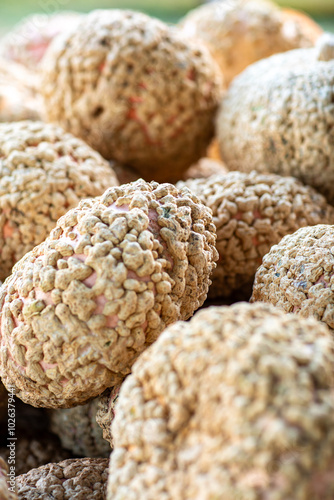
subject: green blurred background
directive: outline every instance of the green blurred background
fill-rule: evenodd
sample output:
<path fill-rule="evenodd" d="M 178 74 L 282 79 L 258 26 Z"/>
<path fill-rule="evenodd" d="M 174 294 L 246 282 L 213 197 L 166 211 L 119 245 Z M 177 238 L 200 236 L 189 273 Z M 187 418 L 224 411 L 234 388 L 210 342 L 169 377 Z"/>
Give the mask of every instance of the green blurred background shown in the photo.
<path fill-rule="evenodd" d="M 6 31 L 23 17 L 31 13 L 37 12 L 50 14 L 58 10 L 74 10 L 86 12 L 96 8 L 129 8 L 143 11 L 152 15 L 160 18 L 168 22 L 175 22 L 189 10 L 195 7 L 202 2 L 198 0 L 0 0 L 0 32 Z M 299 8 L 310 14 L 326 29 L 334 32 L 334 0 L 278 0 L 281 5 Z"/>

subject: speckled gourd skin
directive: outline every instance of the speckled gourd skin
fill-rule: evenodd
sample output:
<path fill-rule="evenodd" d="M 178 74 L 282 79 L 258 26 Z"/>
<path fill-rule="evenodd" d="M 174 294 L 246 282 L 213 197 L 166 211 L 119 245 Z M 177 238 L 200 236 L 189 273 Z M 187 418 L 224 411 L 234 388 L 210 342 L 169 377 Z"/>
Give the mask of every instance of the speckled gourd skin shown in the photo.
<path fill-rule="evenodd" d="M 334 280 L 334 226 L 330 225 L 316 225 L 318 226 L 301 228 L 293 234 L 283 238 L 279 244 L 272 247 L 269 253 L 263 259 L 263 263 L 256 272 L 251 301 L 269 302 L 282 308 L 287 312 L 295 312 L 304 317 L 314 317 L 327 325 L 330 329 L 334 331 L 334 294 L 333 290 Z"/>
<path fill-rule="evenodd" d="M 18 262 L 0 290 L 0 301 L 2 326 L 0 371 L 4 385 L 14 384 L 18 397 L 29 404 L 51 408 L 77 406 L 122 381 L 129 372 L 132 364 L 141 352 L 156 339 L 164 328 L 179 319 L 188 319 L 204 302 L 218 255 L 214 246 L 216 237 L 211 212 L 186 188 L 180 190 L 169 184 L 148 183 L 141 181 L 109 189 L 97 200 L 85 200 L 60 219 L 48 238 Z"/>
<path fill-rule="evenodd" d="M 201 6 L 189 12 L 181 22 L 180 28 L 186 36 L 202 39 L 207 45 L 213 57 L 218 64 L 223 75 L 225 84 L 228 85 L 234 77 L 252 63 L 276 53 L 303 47 L 312 47 L 315 42 L 316 28 L 311 34 L 309 29 L 304 29 L 303 22 L 285 14 L 272 2 L 260 0 L 231 0 L 227 1 L 215 1 Z M 318 26 L 318 36 L 323 32 Z M 308 21 L 305 15 L 304 23 Z"/>
<path fill-rule="evenodd" d="M 172 28 L 157 20 L 140 13 L 112 9 L 107 11 L 93 11 L 68 35 L 60 37 L 50 46 L 43 62 L 43 76 L 41 88 L 45 103 L 46 120 L 60 124 L 75 135 L 83 139 L 106 158 L 115 160 L 136 168 L 143 178 L 149 180 L 173 182 L 181 178 L 183 171 L 204 154 L 214 131 L 214 118 L 221 95 L 221 77 L 218 69 L 206 48 L 195 42 L 188 41 Z"/>
<path fill-rule="evenodd" d="M 9 490 L 8 479 L 8 467 L 7 465 L 1 456 L 0 457 L 0 496 L 1 500 L 18 500 L 17 494 Z"/>
<path fill-rule="evenodd" d="M 209 290 L 209 297 L 230 296 L 233 292 L 249 290 L 249 296 L 256 271 L 262 261 L 263 256 L 286 235 L 294 232 L 301 227 L 322 224 L 334 224 L 334 209 L 326 202 L 325 198 L 309 186 L 305 186 L 295 178 L 278 176 L 273 174 L 260 174 L 254 171 L 250 173 L 229 172 L 225 175 L 217 175 L 204 179 L 190 180 L 176 184 L 180 188 L 185 185 L 207 206 L 212 209 L 214 222 L 217 230 L 217 238 L 216 247 L 219 253 L 219 260 L 212 276 L 212 284 Z"/>
<path fill-rule="evenodd" d="M 240 303 L 229 307 L 213 307 L 199 312 L 188 322 L 178 322 L 166 329 L 159 338 L 134 364 L 132 372 L 122 385 L 112 426 L 114 449 L 111 458 L 107 500 L 162 499 L 166 500 L 211 499 L 229 500 L 233 498 L 260 500 L 267 499 L 332 500 L 334 492 L 333 464 L 334 458 L 333 341 L 327 328 L 314 320 L 287 314 L 269 305 Z"/>
<path fill-rule="evenodd" d="M 69 500 L 73 499 L 92 500 L 105 500 L 108 470 L 108 459 L 86 458 L 81 459 L 73 459 L 65 460 L 59 463 L 51 463 L 33 470 L 26 474 L 20 475 L 17 479 L 18 499 L 31 500 Z"/>
<path fill-rule="evenodd" d="M 333 101 L 334 83 L 334 51 L 330 52 L 324 43 L 322 47 L 319 39 L 319 47 L 312 49 L 302 49 L 276 55 L 252 65 L 234 80 L 222 101 L 221 108 L 217 118 L 217 133 L 222 156 L 229 170 L 271 172 L 285 176 L 291 175 L 298 178 L 304 183 L 312 186 L 324 195 L 330 203 L 334 203 L 334 105 Z"/>
<path fill-rule="evenodd" d="M 40 122 L 23 121 L 25 122 L 0 124 L 0 245 L 1 249 L 0 262 L 0 279 L 4 279 L 10 274 L 12 266 L 32 248 L 43 241 L 55 226 L 59 217 L 78 204 L 81 199 L 100 195 L 109 187 L 118 185 L 118 180 L 113 170 L 105 160 L 82 141 L 63 131 L 60 127 Z"/>
<path fill-rule="evenodd" d="M 50 428 L 60 439 L 63 447 L 73 452 L 77 456 L 104 458 L 108 458 L 110 454 L 111 450 L 110 444 L 104 439 L 102 430 L 96 419 L 100 398 L 95 398 L 86 404 L 67 409 L 62 409 L 50 410 Z"/>
<path fill-rule="evenodd" d="M 121 384 L 119 384 L 105 391 L 98 400 L 98 405 L 96 415 L 96 420 L 97 424 L 102 428 L 103 434 L 104 439 L 108 441 L 113 449 L 113 439 L 111 429 L 111 425 L 115 415 L 115 408 L 119 395 Z"/>
<path fill-rule="evenodd" d="M 13 61 L 24 66 L 34 72 L 37 72 L 42 61 L 46 50 L 54 37 L 66 30 L 72 29 L 81 18 L 83 14 L 67 11 L 58 11 L 49 15 L 45 13 L 37 14 L 33 14 L 23 19 L 0 40 L 0 56 L 9 61 Z"/>

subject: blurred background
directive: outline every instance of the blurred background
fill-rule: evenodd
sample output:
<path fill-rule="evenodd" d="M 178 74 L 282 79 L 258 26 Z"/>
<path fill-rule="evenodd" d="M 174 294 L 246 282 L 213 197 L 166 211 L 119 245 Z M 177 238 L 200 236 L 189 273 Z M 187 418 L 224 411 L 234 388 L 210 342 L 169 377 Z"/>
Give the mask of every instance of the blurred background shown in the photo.
<path fill-rule="evenodd" d="M 72 10 L 86 12 L 98 8 L 129 8 L 142 11 L 154 16 L 158 17 L 168 22 L 175 22 L 184 15 L 189 10 L 205 2 L 197 0 L 0 0 L 0 32 L 3 33 L 9 29 L 23 17 L 31 13 L 42 13 L 51 14 L 58 10 Z M 279 5 L 297 8 L 303 10 L 309 14 L 327 30 L 334 32 L 334 0 L 275 0 Z"/>

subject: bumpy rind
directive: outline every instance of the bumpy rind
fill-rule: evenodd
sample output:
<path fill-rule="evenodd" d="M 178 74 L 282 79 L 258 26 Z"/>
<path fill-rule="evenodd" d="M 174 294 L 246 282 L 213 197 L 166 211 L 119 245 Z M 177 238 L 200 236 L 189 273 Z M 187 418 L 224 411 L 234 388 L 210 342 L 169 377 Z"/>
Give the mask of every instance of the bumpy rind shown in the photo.
<path fill-rule="evenodd" d="M 224 98 L 217 119 L 217 132 L 222 156 L 228 169 L 248 172 L 255 169 L 260 172 L 271 172 L 285 176 L 291 175 L 312 186 L 324 195 L 330 203 L 334 203 L 334 104 L 333 100 L 334 84 L 334 59 L 324 61 L 320 59 L 318 49 L 301 49 L 276 55 L 252 65 L 234 80 Z"/>
<path fill-rule="evenodd" d="M 108 473 L 108 459 L 85 458 L 83 459 L 71 459 L 63 461 L 59 463 L 52 463 L 30 471 L 28 474 L 20 475 L 17 479 L 18 498 L 26 500 L 55 500 L 67 500 L 78 498 L 88 500 L 104 500 Z"/>
<path fill-rule="evenodd" d="M 0 124 L 0 279 L 6 278 L 10 273 L 12 266 L 32 248 L 43 241 L 55 226 L 59 217 L 78 204 L 81 199 L 101 195 L 108 187 L 119 185 L 115 173 L 105 160 L 82 141 L 63 131 L 60 127 L 40 122 L 25 121 L 20 123 Z"/>
<path fill-rule="evenodd" d="M 284 237 L 278 245 L 273 246 L 268 254 L 263 258 L 263 262 L 256 273 L 251 301 L 269 302 L 282 308 L 287 312 L 297 313 L 304 317 L 314 317 L 327 325 L 330 329 L 334 331 L 334 294 L 333 290 L 334 276 L 334 227 L 330 225 L 318 225 L 314 227 L 301 228 L 293 234 Z"/>
<path fill-rule="evenodd" d="M 181 22 L 181 30 L 188 36 L 202 39 L 207 45 L 212 55 L 218 64 L 224 76 L 224 80 L 227 86 L 233 79 L 238 74 L 251 64 L 259 60 L 277 53 L 299 48 L 312 47 L 315 41 L 316 28 L 311 32 L 303 27 L 303 19 L 292 16 L 279 10 L 277 6 L 271 2 L 260 0 L 229 0 L 228 2 L 218 1 L 209 3 L 192 10 Z M 305 16 L 304 23 L 313 22 Z M 318 26 L 318 37 L 322 31 Z"/>
<path fill-rule="evenodd" d="M 33 14 L 24 19 L 2 38 L 0 42 L 0 56 L 9 61 L 13 61 L 26 67 L 34 72 L 37 70 L 51 41 L 59 34 L 74 27 L 76 23 L 78 23 L 83 14 L 67 11 L 65 12 L 59 11 L 50 15 L 44 14 Z"/>
<path fill-rule="evenodd" d="M 112 429 L 114 441 L 108 484 L 108 500 L 160 499 L 169 500 L 252 498 L 258 500 L 265 498 L 309 500 L 332 499 L 334 492 L 333 464 L 334 460 L 334 403 L 332 394 L 334 351 L 332 338 L 327 328 L 313 319 L 303 319 L 268 305 L 239 303 L 230 307 L 209 308 L 199 312 L 188 322 L 179 322 L 166 329 L 156 342 L 138 360 L 121 388 Z"/>
<path fill-rule="evenodd" d="M 95 398 L 86 404 L 81 406 L 77 406 L 69 409 L 59 409 L 50 411 L 50 428 L 60 439 L 63 447 L 73 452 L 77 456 L 108 458 L 111 451 L 110 445 L 104 438 L 101 427 L 96 420 L 99 402 L 99 398 Z"/>
<path fill-rule="evenodd" d="M 140 13 L 116 10 L 93 11 L 69 35 L 57 38 L 48 50 L 43 65 L 43 78 L 41 90 L 44 97 L 47 120 L 58 123 L 75 135 L 82 138 L 108 159 L 113 159 L 136 168 L 146 180 L 165 181 L 173 182 L 180 179 L 183 171 L 205 154 L 206 148 L 213 134 L 213 122 L 221 94 L 221 77 L 218 68 L 205 47 L 198 43 L 189 41 L 163 23 Z"/>
<path fill-rule="evenodd" d="M 326 202 L 325 198 L 309 186 L 305 186 L 295 178 L 278 176 L 273 174 L 230 172 L 224 175 L 178 183 L 179 188 L 185 185 L 213 211 L 213 220 L 217 230 L 217 238 L 216 247 L 219 253 L 219 260 L 212 277 L 212 284 L 209 290 L 209 297 L 229 296 L 236 291 L 249 290 L 249 297 L 256 270 L 262 262 L 263 256 L 286 235 L 294 232 L 301 227 L 322 224 L 334 224 L 334 209 Z"/>
<path fill-rule="evenodd" d="M 117 385 L 110 389 L 107 389 L 103 395 L 99 399 L 97 411 L 96 416 L 96 421 L 102 429 L 104 439 L 108 441 L 113 449 L 113 441 L 111 429 L 111 425 L 115 415 L 115 408 L 118 398 L 121 385 Z"/>
<path fill-rule="evenodd" d="M 140 180 L 134 183 L 112 188 L 95 200 L 85 200 L 61 218 L 47 240 L 25 256 L 13 269 L 13 273 L 5 282 L 0 290 L 1 324 L 1 351 L 0 370 L 4 385 L 14 385 L 18 397 L 30 404 L 49 408 L 70 407 L 83 403 L 122 381 L 129 372 L 133 362 L 144 349 L 154 341 L 165 327 L 179 319 L 187 319 L 204 303 L 211 282 L 209 278 L 218 256 L 215 246 L 215 227 L 212 221 L 212 214 L 188 188 L 179 189 L 169 184 L 148 183 Z"/>

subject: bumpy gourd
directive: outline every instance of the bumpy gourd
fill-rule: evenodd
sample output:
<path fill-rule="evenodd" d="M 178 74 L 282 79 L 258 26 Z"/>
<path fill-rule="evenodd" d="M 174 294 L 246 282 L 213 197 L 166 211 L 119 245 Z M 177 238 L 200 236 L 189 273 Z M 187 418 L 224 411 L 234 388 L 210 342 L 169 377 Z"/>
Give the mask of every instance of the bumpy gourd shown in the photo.
<path fill-rule="evenodd" d="M 2 319 L 0 372 L 4 385 L 15 387 L 17 396 L 27 403 L 52 408 L 77 406 L 122 381 L 129 372 L 133 362 L 146 347 L 151 344 L 168 325 L 179 319 L 188 319 L 205 300 L 210 282 L 209 278 L 218 256 L 215 246 L 215 230 L 210 209 L 206 207 L 186 188 L 179 190 L 170 184 L 146 183 L 141 180 L 134 183 L 108 189 L 100 198 L 85 200 L 61 218 L 48 238 L 16 264 L 11 275 L 0 288 L 0 304 Z"/>

